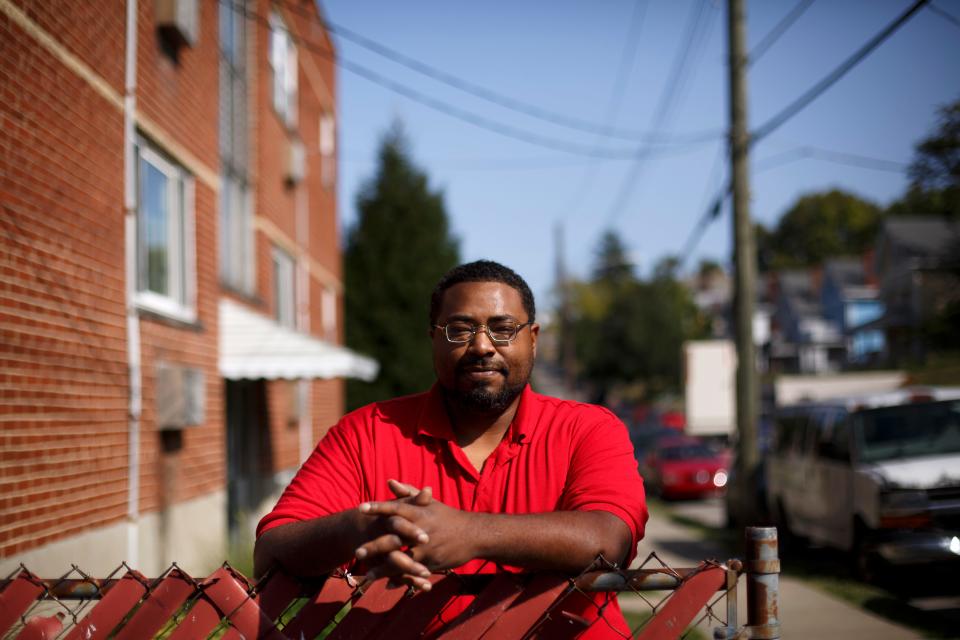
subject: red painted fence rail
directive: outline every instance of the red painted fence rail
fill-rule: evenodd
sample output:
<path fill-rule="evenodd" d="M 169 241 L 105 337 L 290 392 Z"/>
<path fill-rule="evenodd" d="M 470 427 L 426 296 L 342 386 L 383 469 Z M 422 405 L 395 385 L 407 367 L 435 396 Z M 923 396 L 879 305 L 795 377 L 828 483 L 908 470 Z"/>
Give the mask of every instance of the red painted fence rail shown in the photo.
<path fill-rule="evenodd" d="M 456 596 L 476 596 L 468 610 L 430 629 L 430 637 L 445 639 L 559 639 L 579 637 L 589 623 L 566 609 L 573 600 L 598 591 L 632 595 L 620 599 L 626 612 L 639 605 L 648 613 L 633 628 L 630 637 L 640 639 L 679 638 L 698 625 L 716 638 L 778 638 L 776 531 L 770 528 L 756 529 L 753 541 L 748 528 L 747 585 L 760 584 L 763 597 L 747 592 L 749 627 L 737 625 L 737 586 L 745 564 L 733 559 L 725 564 L 707 560 L 692 568 L 673 569 L 652 554 L 638 570 L 619 570 L 600 560 L 577 578 L 549 573 L 462 575 L 434 575 L 431 591 L 413 594 L 402 588 L 393 588 L 383 579 L 361 586 L 351 576 L 336 574 L 323 581 L 297 580 L 281 572 L 271 572 L 255 583 L 226 564 L 204 579 L 195 579 L 174 565 L 156 579 L 149 579 L 124 564 L 109 577 L 97 580 L 76 567 L 59 579 L 43 579 L 23 567 L 0 583 L 0 638 L 23 640 L 64 638 L 70 640 L 115 639 L 119 640 L 220 638 L 227 639 L 389 639 L 418 638 Z M 602 608 L 594 624 L 605 624 Z"/>

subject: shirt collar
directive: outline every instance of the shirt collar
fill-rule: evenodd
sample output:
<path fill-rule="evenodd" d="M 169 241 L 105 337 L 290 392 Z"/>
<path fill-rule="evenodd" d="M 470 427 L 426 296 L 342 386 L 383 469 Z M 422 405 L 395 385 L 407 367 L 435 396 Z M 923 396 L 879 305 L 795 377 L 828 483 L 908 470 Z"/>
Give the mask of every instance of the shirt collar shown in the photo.
<path fill-rule="evenodd" d="M 437 439 L 453 441 L 455 437 L 445 406 L 442 389 L 438 382 L 434 384 L 425 396 L 425 400 L 421 410 L 417 425 L 417 433 Z M 533 410 L 532 406 L 535 402 L 534 393 L 528 383 L 521 392 L 519 406 L 506 436 L 505 440 L 522 444 L 528 444 L 532 426 L 531 419 Z"/>

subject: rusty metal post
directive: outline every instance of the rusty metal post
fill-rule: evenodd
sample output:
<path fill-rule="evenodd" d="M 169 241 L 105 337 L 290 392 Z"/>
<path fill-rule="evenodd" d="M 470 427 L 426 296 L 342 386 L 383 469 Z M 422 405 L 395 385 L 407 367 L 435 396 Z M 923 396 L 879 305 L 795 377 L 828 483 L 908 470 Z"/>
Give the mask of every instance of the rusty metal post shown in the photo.
<path fill-rule="evenodd" d="M 713 640 L 739 640 L 746 637 L 745 629 L 738 626 L 737 600 L 738 584 L 743 568 L 740 560 L 732 559 L 727 562 L 726 583 L 726 626 L 713 628 Z"/>
<path fill-rule="evenodd" d="M 747 623 L 749 638 L 761 640 L 776 640 L 780 638 L 779 606 L 779 582 L 780 562 L 778 556 L 778 546 L 777 529 L 773 527 L 747 527 L 746 532 L 747 613 Z"/>

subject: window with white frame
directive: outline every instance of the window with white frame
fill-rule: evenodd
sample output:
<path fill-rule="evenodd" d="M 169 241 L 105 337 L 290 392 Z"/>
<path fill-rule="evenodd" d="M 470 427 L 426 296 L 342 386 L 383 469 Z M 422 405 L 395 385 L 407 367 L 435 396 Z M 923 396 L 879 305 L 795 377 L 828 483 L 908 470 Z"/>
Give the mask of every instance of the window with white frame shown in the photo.
<path fill-rule="evenodd" d="M 321 318 L 323 335 L 326 340 L 330 342 L 337 342 L 337 294 L 335 289 L 330 286 L 324 286 L 321 299 Z"/>
<path fill-rule="evenodd" d="M 296 264 L 294 258 L 284 250 L 275 247 L 273 251 L 274 293 L 274 302 L 275 316 L 279 325 L 293 329 L 296 329 Z"/>
<path fill-rule="evenodd" d="M 320 115 L 319 132 L 319 143 L 318 148 L 321 160 L 321 181 L 324 188 L 329 189 L 334 186 L 336 178 L 336 136 L 335 119 L 332 113 L 325 112 Z"/>
<path fill-rule="evenodd" d="M 220 3 L 220 65 L 220 108 L 219 131 L 221 167 L 220 214 L 220 273 L 222 282 L 233 289 L 248 294 L 253 294 L 254 280 L 253 234 L 251 202 L 248 184 L 248 137 L 249 125 L 247 111 L 248 85 L 247 81 L 245 0 Z"/>
<path fill-rule="evenodd" d="M 283 20 L 278 13 L 274 12 L 270 17 L 270 35 L 269 60 L 272 71 L 272 84 L 273 104 L 275 109 L 287 126 L 291 127 L 296 125 L 297 113 L 298 78 L 297 71 L 297 51 L 289 30 Z"/>
<path fill-rule="evenodd" d="M 195 316 L 194 307 L 193 204 L 193 183 L 185 170 L 141 141 L 138 145 L 137 242 L 137 301 L 140 306 L 185 320 L 193 320 Z"/>

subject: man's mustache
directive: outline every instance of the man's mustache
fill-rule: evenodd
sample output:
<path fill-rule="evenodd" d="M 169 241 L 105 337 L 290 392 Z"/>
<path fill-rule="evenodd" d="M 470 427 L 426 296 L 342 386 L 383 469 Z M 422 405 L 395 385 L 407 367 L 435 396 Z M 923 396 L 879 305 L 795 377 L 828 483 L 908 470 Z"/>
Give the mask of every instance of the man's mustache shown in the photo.
<path fill-rule="evenodd" d="M 509 368 L 502 362 L 497 361 L 491 358 L 463 358 L 457 365 L 457 372 L 464 373 L 481 370 L 486 371 L 496 371 L 501 373 L 505 376 L 509 374 Z"/>

